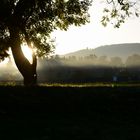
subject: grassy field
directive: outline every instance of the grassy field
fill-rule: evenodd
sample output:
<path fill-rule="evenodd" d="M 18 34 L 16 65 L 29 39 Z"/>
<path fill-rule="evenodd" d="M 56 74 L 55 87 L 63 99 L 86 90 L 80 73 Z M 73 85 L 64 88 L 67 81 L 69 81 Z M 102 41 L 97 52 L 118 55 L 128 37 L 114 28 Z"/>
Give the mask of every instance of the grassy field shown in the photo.
<path fill-rule="evenodd" d="M 53 140 L 96 140 L 140 140 L 140 134 L 139 132 L 140 128 L 140 85 L 128 85 L 130 86 L 122 85 L 118 86 L 113 84 L 107 85 L 94 86 L 58 85 L 41 85 L 37 87 L 27 87 L 11 85 L 10 84 L 4 85 L 0 84 L 0 140 Z"/>

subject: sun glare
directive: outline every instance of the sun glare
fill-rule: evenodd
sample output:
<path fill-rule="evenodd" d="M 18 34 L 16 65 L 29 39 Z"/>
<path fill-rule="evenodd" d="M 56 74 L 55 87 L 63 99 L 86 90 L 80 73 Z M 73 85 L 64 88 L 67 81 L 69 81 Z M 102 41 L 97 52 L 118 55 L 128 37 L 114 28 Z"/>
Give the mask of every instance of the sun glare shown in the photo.
<path fill-rule="evenodd" d="M 3 66 L 9 62 L 9 58 L 7 58 L 3 61 L 0 61 L 0 66 Z"/>
<path fill-rule="evenodd" d="M 32 60 L 32 50 L 26 45 L 28 44 L 23 44 L 22 46 L 22 50 L 25 56 L 29 61 L 31 64 Z"/>

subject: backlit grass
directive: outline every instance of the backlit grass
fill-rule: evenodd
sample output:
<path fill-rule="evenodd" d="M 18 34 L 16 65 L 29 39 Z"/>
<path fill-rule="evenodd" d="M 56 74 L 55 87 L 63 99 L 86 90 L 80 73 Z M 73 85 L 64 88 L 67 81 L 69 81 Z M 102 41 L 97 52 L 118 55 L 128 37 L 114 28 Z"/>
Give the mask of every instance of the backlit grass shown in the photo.
<path fill-rule="evenodd" d="M 77 88 L 84 87 L 112 87 L 110 88 L 115 87 L 139 87 L 140 85 L 140 83 L 128 82 L 96 82 L 94 83 L 38 83 L 38 85 L 36 86 L 43 87 L 79 87 Z M 24 86 L 22 82 L 19 82 L 11 81 L 9 82 L 0 82 L 0 86 L 13 86 L 11 87 L 18 86 Z"/>

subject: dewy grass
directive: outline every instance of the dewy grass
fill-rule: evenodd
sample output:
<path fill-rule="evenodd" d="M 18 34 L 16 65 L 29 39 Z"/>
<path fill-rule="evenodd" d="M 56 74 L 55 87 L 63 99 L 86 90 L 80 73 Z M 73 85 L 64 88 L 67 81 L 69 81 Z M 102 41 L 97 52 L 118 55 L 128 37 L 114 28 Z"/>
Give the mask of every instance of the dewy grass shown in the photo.
<path fill-rule="evenodd" d="M 133 83 L 123 82 L 99 82 L 95 83 L 39 83 L 38 86 L 41 87 L 80 87 L 78 88 L 83 87 L 112 87 L 110 88 L 119 87 L 140 87 L 140 83 L 135 83 L 131 82 Z M 11 87 L 18 86 L 22 86 L 24 85 L 20 83 L 22 82 L 9 81 L 11 82 L 0 82 L 0 86 L 13 86 Z"/>
<path fill-rule="evenodd" d="M 15 82 L 0 82 L 0 86 L 17 86 L 17 83 Z"/>
<path fill-rule="evenodd" d="M 110 88 L 117 87 L 123 87 L 124 86 L 126 87 L 133 86 L 131 87 L 136 86 L 140 86 L 140 83 L 118 83 L 112 82 L 106 83 L 100 82 L 98 83 L 43 83 L 39 84 L 39 86 L 54 87 L 112 87 Z"/>
<path fill-rule="evenodd" d="M 102 85 L 107 86 L 107 83 L 106 85 L 102 84 L 86 83 L 81 83 L 83 84 L 79 83 L 81 84 L 77 83 L 41 83 L 43 84 L 39 84 L 39 86 L 43 86 L 52 87 L 89 87 L 100 86 L 104 86 Z"/>

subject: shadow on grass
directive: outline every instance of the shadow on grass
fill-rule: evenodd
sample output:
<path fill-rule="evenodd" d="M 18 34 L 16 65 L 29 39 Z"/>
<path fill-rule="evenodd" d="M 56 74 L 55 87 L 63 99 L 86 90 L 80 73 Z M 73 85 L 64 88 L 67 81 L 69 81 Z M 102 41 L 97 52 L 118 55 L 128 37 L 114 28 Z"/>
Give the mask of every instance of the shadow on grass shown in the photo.
<path fill-rule="evenodd" d="M 122 87 L 124 86 L 118 87 L 62 87 L 58 86 L 52 87 L 41 86 L 35 87 L 11 86 L 0 86 L 0 139 L 5 140 L 3 139 L 32 140 L 50 140 L 54 139 L 67 140 L 89 140 L 93 139 L 106 140 L 123 140 L 140 139 L 140 135 L 139 131 L 140 127 L 140 87 Z"/>

